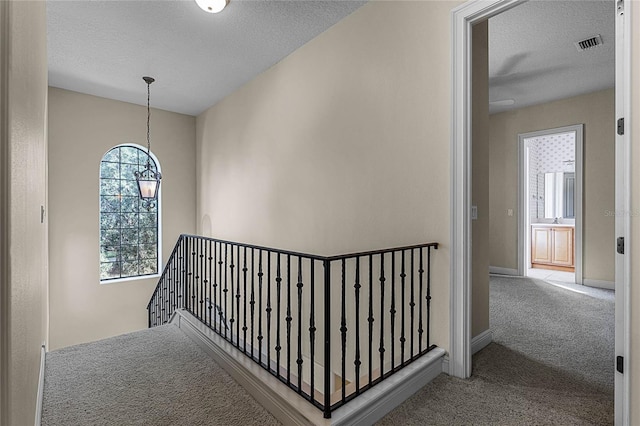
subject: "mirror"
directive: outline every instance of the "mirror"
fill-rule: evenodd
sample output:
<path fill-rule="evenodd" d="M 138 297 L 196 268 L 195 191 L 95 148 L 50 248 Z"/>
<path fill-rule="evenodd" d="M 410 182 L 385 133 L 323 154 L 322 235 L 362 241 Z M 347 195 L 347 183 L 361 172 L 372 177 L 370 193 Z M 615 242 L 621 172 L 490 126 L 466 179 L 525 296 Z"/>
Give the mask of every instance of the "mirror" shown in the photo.
<path fill-rule="evenodd" d="M 575 218 L 574 200 L 575 176 L 575 172 L 557 172 L 553 173 L 540 173 L 538 177 L 538 200 L 542 201 L 543 209 L 538 209 L 538 218 L 544 218 L 548 219 L 561 218 L 571 219 Z"/>

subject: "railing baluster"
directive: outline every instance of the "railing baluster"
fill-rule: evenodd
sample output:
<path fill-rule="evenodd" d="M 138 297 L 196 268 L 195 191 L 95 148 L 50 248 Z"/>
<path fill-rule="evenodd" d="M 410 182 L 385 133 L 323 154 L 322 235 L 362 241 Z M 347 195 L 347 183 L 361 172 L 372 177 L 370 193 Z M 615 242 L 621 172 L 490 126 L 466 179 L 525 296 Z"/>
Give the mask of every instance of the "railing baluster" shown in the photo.
<path fill-rule="evenodd" d="M 372 349 L 373 333 L 373 324 L 374 320 L 373 315 L 373 255 L 369 255 L 369 311 L 368 322 L 369 326 L 368 328 L 369 332 L 368 339 L 368 380 L 369 386 L 371 386 L 372 380 L 372 362 L 373 358 L 372 355 L 373 347 Z"/>
<path fill-rule="evenodd" d="M 380 367 L 380 378 L 384 378 L 384 354 L 385 350 L 384 345 L 384 286 L 386 278 L 385 279 L 384 262 L 384 253 L 380 253 L 380 279 L 379 277 L 380 284 L 380 343 L 379 347 Z"/>
<path fill-rule="evenodd" d="M 251 327 L 251 358 L 254 359 L 254 350 L 255 342 L 254 338 L 255 322 L 255 274 L 255 253 L 254 248 L 251 248 L 251 294 L 250 305 Z"/>
<path fill-rule="evenodd" d="M 262 301 L 263 279 L 263 259 L 263 251 L 259 249 L 258 286 L 258 320 L 259 326 L 257 339 L 259 344 L 258 357 L 258 361 L 261 366 L 262 364 L 262 342 L 263 338 L 262 319 Z"/>
<path fill-rule="evenodd" d="M 315 334 L 316 330 L 315 323 L 315 301 L 314 296 L 315 294 L 314 259 L 310 259 L 310 324 L 309 328 L 310 344 L 310 392 L 311 402 L 315 401 L 314 393 L 315 387 L 315 363 L 314 359 L 315 349 Z"/>
<path fill-rule="evenodd" d="M 235 262 L 233 255 L 233 245 L 231 245 L 231 262 L 229 265 L 229 287 L 231 287 L 231 317 L 227 321 L 229 324 L 229 339 L 233 346 L 233 323 L 236 322 L 235 311 L 234 307 L 235 303 L 235 294 L 233 284 L 234 284 L 233 279 L 234 275 L 233 274 L 234 268 L 236 267 Z M 225 308 L 225 316 L 226 314 L 226 306 Z M 225 303 L 226 305 L 226 298 Z"/>
<path fill-rule="evenodd" d="M 191 245 L 191 264 L 195 273 L 190 272 L 191 282 L 191 313 L 195 316 L 197 316 L 198 308 L 196 299 L 197 297 L 197 267 L 198 267 L 196 255 L 196 240 L 192 238 Z"/>
<path fill-rule="evenodd" d="M 395 317 L 396 313 L 395 296 L 396 292 L 395 285 L 395 260 L 397 252 L 395 251 L 391 253 L 391 297 L 390 320 L 390 331 L 391 361 L 391 372 L 394 372 L 395 368 L 395 348 L 396 344 L 395 339 Z"/>
<path fill-rule="evenodd" d="M 276 372 L 278 377 L 280 377 L 281 349 L 281 280 L 282 282 L 281 273 L 281 260 L 280 253 L 278 253 L 277 256 L 276 289 L 276 317 L 277 321 L 276 342 L 275 351 L 276 349 Z"/>
<path fill-rule="evenodd" d="M 200 305 L 199 307 L 200 311 L 200 321 L 204 318 L 205 313 L 204 306 L 204 284 L 202 278 L 203 274 L 202 270 L 204 266 L 204 256 L 202 248 L 204 241 L 200 239 L 199 244 L 196 245 L 199 249 L 198 257 L 200 258 L 198 274 L 199 276 L 195 278 L 200 280 L 200 289 L 199 293 Z"/>
<path fill-rule="evenodd" d="M 411 310 L 410 315 L 411 315 L 410 324 L 411 324 L 410 328 L 411 332 L 410 351 L 411 359 L 415 355 L 414 350 L 414 334 L 415 336 L 414 327 L 414 312 L 415 308 L 414 289 L 414 251 L 413 248 L 410 252 L 410 259 L 411 271 L 410 275 L 411 297 L 410 306 Z"/>
<path fill-rule="evenodd" d="M 418 353 L 422 353 L 422 347 L 423 325 L 423 311 L 422 307 L 423 303 L 423 272 L 424 274 L 423 265 L 423 250 L 421 247 L 419 250 L 419 271 L 418 269 L 419 277 L 419 299 L 418 297 L 419 305 L 419 312 L 418 335 Z"/>
<path fill-rule="evenodd" d="M 214 331 L 220 331 L 220 327 L 216 327 L 216 312 L 219 303 L 218 295 L 219 279 L 216 279 L 217 275 L 219 255 L 219 251 L 218 249 L 219 243 L 214 241 L 213 247 L 214 251 L 213 262 L 212 266 L 213 268 L 212 276 L 213 284 L 213 301 L 211 321 L 212 321 Z"/>
<path fill-rule="evenodd" d="M 426 312 L 427 320 L 427 348 L 429 348 L 431 344 L 430 337 L 430 315 L 431 293 L 431 248 L 430 245 L 427 249 L 427 294 L 426 298 L 427 302 L 427 308 Z"/>
<path fill-rule="evenodd" d="M 401 312 L 401 335 L 400 339 L 401 347 L 401 365 L 404 365 L 405 349 L 406 336 L 405 333 L 405 320 L 406 316 L 405 309 L 406 302 L 405 301 L 405 281 L 406 277 L 405 268 L 405 250 L 402 250 L 401 255 Z"/>
<path fill-rule="evenodd" d="M 265 308 L 266 316 L 266 321 L 267 341 L 266 345 L 267 351 L 267 368 L 271 370 L 271 314 L 272 310 L 271 305 L 271 252 L 267 252 L 267 293 L 266 310 Z"/>
<path fill-rule="evenodd" d="M 228 290 L 228 274 L 227 270 L 228 266 L 228 245 L 229 244 L 225 243 L 224 260 L 224 286 L 223 290 L 224 296 L 224 313 L 221 312 L 221 320 L 224 319 L 224 335 L 225 339 L 228 337 L 229 319 L 227 316 L 228 312 L 228 302 L 227 298 Z"/>
<path fill-rule="evenodd" d="M 287 336 L 287 385 L 291 383 L 290 379 L 291 365 L 291 323 L 292 319 L 291 306 L 291 256 L 287 254 L 287 302 L 286 319 L 285 317 L 287 332 L 286 330 Z"/>
<path fill-rule="evenodd" d="M 360 300 L 360 290 L 361 286 L 360 281 L 360 256 L 356 257 L 355 282 L 354 286 L 355 292 L 355 358 L 354 362 L 355 370 L 355 383 L 356 393 L 360 394 L 360 367 L 361 363 L 360 358 L 360 308 L 359 304 Z"/>
<path fill-rule="evenodd" d="M 219 254 L 218 265 L 219 269 L 218 296 L 218 306 L 214 308 L 217 309 L 218 324 L 219 334 L 222 335 L 224 326 L 226 331 L 226 313 L 227 312 L 223 313 L 223 294 L 224 286 L 223 284 L 226 279 L 226 272 L 224 274 L 224 280 L 223 277 L 223 270 L 226 271 L 225 264 L 226 258 L 222 243 L 220 243 L 219 248 Z M 224 256 L 225 260 L 222 260 Z"/>
<path fill-rule="evenodd" d="M 341 262 L 341 324 L 340 330 L 341 334 L 341 376 L 341 384 L 342 400 L 344 401 L 346 394 L 346 336 L 347 332 L 346 321 L 346 297 L 345 293 L 346 289 L 346 259 L 342 259 Z"/>
<path fill-rule="evenodd" d="M 247 322 L 247 274 L 248 270 L 247 265 L 247 248 L 246 245 L 243 249 L 243 281 L 244 285 L 243 300 L 243 336 L 244 346 L 243 351 L 246 355 L 247 351 L 247 329 L 248 331 Z"/>
<path fill-rule="evenodd" d="M 298 281 L 297 285 L 298 291 L 298 328 L 297 326 L 298 333 L 297 340 L 298 344 L 297 359 L 296 361 L 298 366 L 298 393 L 302 393 L 302 368 L 303 364 L 302 351 L 302 337 L 301 333 L 302 315 L 302 297 L 303 291 L 302 268 L 302 258 L 298 256 Z"/>
<path fill-rule="evenodd" d="M 331 369 L 331 287 L 331 280 L 330 276 L 331 272 L 331 264 L 329 260 L 323 260 L 324 272 L 324 340 L 324 395 L 323 414 L 324 418 L 331 418 L 331 391 L 330 387 L 332 370 Z"/>
<path fill-rule="evenodd" d="M 206 263 L 207 276 L 206 280 L 207 284 L 207 299 L 208 323 L 208 327 L 211 328 L 212 316 L 212 259 L 213 261 L 212 252 L 212 242 L 210 239 L 207 244 L 207 265 Z"/>
<path fill-rule="evenodd" d="M 240 309 L 241 287 L 240 283 L 241 283 L 240 271 L 238 269 L 237 274 L 237 287 L 235 295 L 236 301 L 236 313 L 235 317 L 236 329 L 236 346 L 239 350 L 240 346 Z M 238 244 L 237 249 L 236 262 L 239 268 L 240 262 L 240 247 Z"/>

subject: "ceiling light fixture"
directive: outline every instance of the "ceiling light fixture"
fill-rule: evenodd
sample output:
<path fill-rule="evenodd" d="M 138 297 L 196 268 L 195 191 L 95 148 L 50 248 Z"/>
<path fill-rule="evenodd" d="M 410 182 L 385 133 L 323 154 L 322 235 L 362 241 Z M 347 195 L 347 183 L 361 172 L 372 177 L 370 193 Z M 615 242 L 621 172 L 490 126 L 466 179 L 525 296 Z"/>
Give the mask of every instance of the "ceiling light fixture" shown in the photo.
<path fill-rule="evenodd" d="M 206 12 L 211 13 L 218 13 L 222 11 L 226 6 L 229 2 L 229 0 L 195 0 L 199 7 Z"/>
<path fill-rule="evenodd" d="M 148 210 L 150 210 L 156 205 L 155 201 L 157 197 L 160 185 L 161 178 L 161 174 L 155 171 L 151 168 L 150 145 L 150 84 L 156 80 L 151 77 L 143 77 L 143 79 L 147 84 L 148 93 L 147 102 L 147 161 L 145 169 L 142 171 L 137 171 L 134 173 L 138 186 L 140 196 L 142 200 L 142 206 Z"/>

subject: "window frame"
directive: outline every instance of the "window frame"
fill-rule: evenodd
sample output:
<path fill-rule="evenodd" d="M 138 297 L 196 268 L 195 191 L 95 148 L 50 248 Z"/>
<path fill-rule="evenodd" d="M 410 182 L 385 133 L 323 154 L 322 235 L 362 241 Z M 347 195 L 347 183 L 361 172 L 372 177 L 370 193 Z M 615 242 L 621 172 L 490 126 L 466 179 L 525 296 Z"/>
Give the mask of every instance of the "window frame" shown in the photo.
<path fill-rule="evenodd" d="M 162 191 L 162 185 L 159 186 L 156 204 L 157 206 L 157 261 L 158 268 L 156 274 L 143 275 L 139 275 L 127 277 L 102 279 L 100 271 L 100 265 L 102 262 L 98 261 L 98 272 L 100 284 L 110 284 L 150 279 L 156 279 L 160 277 L 162 273 Z M 108 153 L 117 148 L 127 147 L 136 148 L 146 153 L 148 148 L 135 143 L 123 143 L 111 147 L 101 155 L 98 173 L 98 253 L 100 257 L 100 248 L 102 245 L 101 230 L 101 219 L 102 215 L 101 206 L 101 196 L 102 198 L 101 185 L 102 180 L 101 171 L 103 160 Z M 156 171 L 162 173 L 160 162 L 153 152 L 149 151 L 149 155 L 154 162 L 156 167 Z"/>

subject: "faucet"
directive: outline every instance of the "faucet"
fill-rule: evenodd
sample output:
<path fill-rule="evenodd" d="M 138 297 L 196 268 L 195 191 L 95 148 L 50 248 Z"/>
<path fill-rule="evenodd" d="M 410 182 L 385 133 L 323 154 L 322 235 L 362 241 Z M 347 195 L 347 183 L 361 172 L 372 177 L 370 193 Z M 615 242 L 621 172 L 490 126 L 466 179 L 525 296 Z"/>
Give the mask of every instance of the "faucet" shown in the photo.
<path fill-rule="evenodd" d="M 555 216 L 553 224 L 559 224 L 558 219 L 560 218 L 556 217 Z"/>

